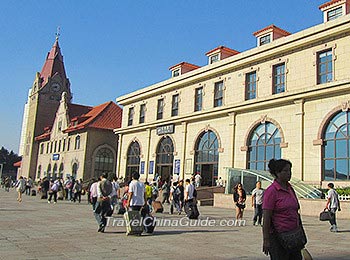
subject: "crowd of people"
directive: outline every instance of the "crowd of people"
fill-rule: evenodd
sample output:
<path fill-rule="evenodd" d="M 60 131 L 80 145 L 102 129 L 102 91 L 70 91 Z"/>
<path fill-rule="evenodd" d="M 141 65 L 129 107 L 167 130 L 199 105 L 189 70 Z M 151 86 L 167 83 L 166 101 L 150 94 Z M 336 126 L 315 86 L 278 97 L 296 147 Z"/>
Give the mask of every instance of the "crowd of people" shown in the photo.
<path fill-rule="evenodd" d="M 81 196 L 87 194 L 88 203 L 92 205 L 93 213 L 98 224 L 98 232 L 104 232 L 106 225 L 107 217 L 115 213 L 122 214 L 130 210 L 143 212 L 147 209 L 145 214 L 152 214 L 154 201 L 169 205 L 169 214 L 181 214 L 184 210 L 188 218 L 197 218 L 199 214 L 196 204 L 197 189 L 200 185 L 200 174 L 193 175 L 191 179 L 181 180 L 175 175 L 173 179 L 163 180 L 158 175 L 150 182 L 140 182 L 140 173 L 134 172 L 129 182 L 124 182 L 122 178 L 115 177 L 110 181 L 107 174 L 101 174 L 98 179 L 92 179 L 84 184 L 82 179 L 76 180 L 72 177 L 67 177 L 66 180 L 61 179 L 51 180 L 45 177 L 37 182 L 37 189 L 42 199 L 47 199 L 48 203 L 57 203 L 58 199 L 81 203 Z M 253 225 L 263 226 L 263 252 L 273 259 L 302 259 L 301 250 L 306 245 L 306 236 L 299 212 L 300 206 L 295 192 L 290 182 L 292 165 L 290 161 L 282 159 L 277 160 L 273 159 L 268 164 L 269 170 L 274 179 L 273 183 L 264 190 L 260 181 L 256 182 L 256 187 L 251 192 L 251 205 L 254 209 Z M 1 185 L 7 192 L 12 186 L 17 190 L 17 202 L 23 201 L 22 194 L 35 195 L 34 183 L 31 178 L 20 177 L 15 183 L 8 177 L 2 179 Z M 329 183 L 325 210 L 329 210 L 330 218 L 331 232 L 337 232 L 336 212 L 341 210 L 338 196 L 333 183 Z M 241 220 L 247 203 L 247 194 L 241 182 L 236 184 L 233 191 L 233 201 L 236 209 L 235 220 Z M 217 186 L 223 186 L 223 180 L 217 179 Z M 293 234 L 292 239 L 288 234 Z"/>

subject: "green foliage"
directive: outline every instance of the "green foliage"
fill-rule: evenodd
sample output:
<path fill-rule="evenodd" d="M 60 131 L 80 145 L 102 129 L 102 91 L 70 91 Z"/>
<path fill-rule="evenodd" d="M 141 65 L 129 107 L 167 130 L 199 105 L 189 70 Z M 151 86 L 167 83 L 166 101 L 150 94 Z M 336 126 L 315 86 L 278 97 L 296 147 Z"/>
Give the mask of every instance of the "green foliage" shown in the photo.
<path fill-rule="evenodd" d="M 340 195 L 350 195 L 350 187 L 346 187 L 342 188 L 336 188 L 337 193 Z"/>
<path fill-rule="evenodd" d="M 16 170 L 16 167 L 13 166 L 14 163 L 19 161 L 22 159 L 18 155 L 13 152 L 14 151 L 9 152 L 6 148 L 2 147 L 0 150 L 0 163 L 3 164 L 3 172 L 6 172 Z"/>

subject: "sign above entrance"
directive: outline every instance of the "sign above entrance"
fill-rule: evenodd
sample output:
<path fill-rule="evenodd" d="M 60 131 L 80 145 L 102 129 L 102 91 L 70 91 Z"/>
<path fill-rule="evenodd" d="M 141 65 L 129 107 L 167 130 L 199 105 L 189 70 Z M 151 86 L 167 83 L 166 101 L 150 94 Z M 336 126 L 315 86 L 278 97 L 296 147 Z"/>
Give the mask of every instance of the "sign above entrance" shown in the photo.
<path fill-rule="evenodd" d="M 156 131 L 157 135 L 171 134 L 174 133 L 175 127 L 174 129 L 174 124 L 171 124 L 162 126 L 156 128 Z"/>

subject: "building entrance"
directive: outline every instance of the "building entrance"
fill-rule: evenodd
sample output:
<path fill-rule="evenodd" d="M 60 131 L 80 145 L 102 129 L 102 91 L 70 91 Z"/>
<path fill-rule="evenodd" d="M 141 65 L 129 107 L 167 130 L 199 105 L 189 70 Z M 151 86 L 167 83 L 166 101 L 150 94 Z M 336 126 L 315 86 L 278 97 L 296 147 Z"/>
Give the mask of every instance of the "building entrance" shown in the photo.
<path fill-rule="evenodd" d="M 171 179 L 173 171 L 173 158 L 174 148 L 173 143 L 170 137 L 166 136 L 168 137 L 163 137 L 160 141 L 157 148 L 156 165 L 156 174 L 160 174 L 162 182 L 166 181 L 168 182 L 168 184 Z"/>

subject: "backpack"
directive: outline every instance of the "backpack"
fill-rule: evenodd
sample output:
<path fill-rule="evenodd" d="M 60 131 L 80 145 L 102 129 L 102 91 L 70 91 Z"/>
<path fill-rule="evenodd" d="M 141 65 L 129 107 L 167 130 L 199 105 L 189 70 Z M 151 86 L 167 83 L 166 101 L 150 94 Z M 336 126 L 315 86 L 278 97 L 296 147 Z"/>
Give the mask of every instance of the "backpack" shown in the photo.
<path fill-rule="evenodd" d="M 113 188 L 112 183 L 108 180 L 107 179 L 100 182 L 100 188 L 103 196 L 106 197 L 112 193 Z"/>

